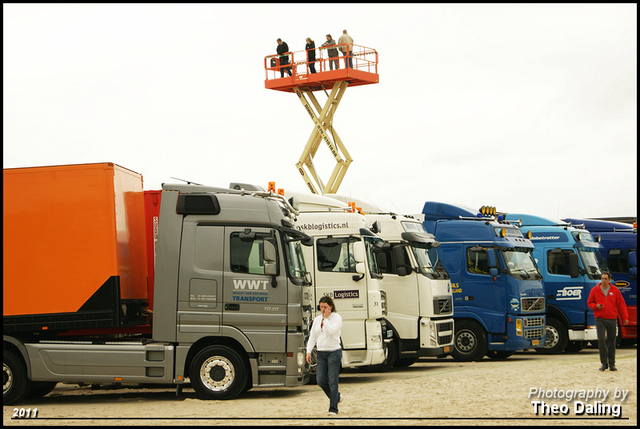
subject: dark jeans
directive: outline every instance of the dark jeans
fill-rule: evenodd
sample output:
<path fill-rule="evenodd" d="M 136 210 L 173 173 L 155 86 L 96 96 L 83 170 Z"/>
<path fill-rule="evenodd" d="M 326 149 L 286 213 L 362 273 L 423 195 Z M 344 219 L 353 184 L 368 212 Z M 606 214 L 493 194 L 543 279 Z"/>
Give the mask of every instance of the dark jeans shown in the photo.
<path fill-rule="evenodd" d="M 309 62 L 309 67 L 310 73 L 316 73 L 315 66 L 315 61 L 311 62 Z"/>
<path fill-rule="evenodd" d="M 615 365 L 616 335 L 617 319 L 609 319 L 595 318 L 598 341 L 598 345 L 601 364 L 610 367 Z"/>
<path fill-rule="evenodd" d="M 347 61 L 347 52 L 343 52 L 343 56 L 345 56 L 345 68 L 353 68 L 352 63 L 352 57 L 351 52 L 349 52 L 348 59 Z"/>
<path fill-rule="evenodd" d="M 281 76 L 282 77 L 284 77 L 284 73 L 287 72 L 291 77 L 292 73 L 292 69 L 291 67 L 287 67 L 289 63 L 287 57 L 280 57 L 280 64 L 282 67 L 280 68 Z"/>
<path fill-rule="evenodd" d="M 338 413 L 338 403 L 340 398 L 339 387 L 339 376 L 341 364 L 342 350 L 338 348 L 338 350 L 328 352 L 324 351 L 317 351 L 317 356 L 316 379 L 318 384 L 323 390 L 330 400 L 329 412 L 333 412 Z"/>

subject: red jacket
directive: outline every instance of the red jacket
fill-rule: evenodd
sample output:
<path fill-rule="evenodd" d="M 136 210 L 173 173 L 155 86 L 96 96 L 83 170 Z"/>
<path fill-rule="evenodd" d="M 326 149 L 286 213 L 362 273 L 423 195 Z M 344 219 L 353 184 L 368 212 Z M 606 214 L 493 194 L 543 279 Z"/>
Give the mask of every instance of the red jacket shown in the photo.
<path fill-rule="evenodd" d="M 622 320 L 629 320 L 629 317 L 626 305 L 619 289 L 611 283 L 608 293 L 608 296 L 605 296 L 601 288 L 602 283 L 599 283 L 598 285 L 592 288 L 587 303 L 588 307 L 594 310 L 594 315 L 596 318 L 611 319 L 617 319 L 618 314 L 620 315 Z M 597 304 L 601 304 L 605 306 L 601 309 L 597 309 Z"/>

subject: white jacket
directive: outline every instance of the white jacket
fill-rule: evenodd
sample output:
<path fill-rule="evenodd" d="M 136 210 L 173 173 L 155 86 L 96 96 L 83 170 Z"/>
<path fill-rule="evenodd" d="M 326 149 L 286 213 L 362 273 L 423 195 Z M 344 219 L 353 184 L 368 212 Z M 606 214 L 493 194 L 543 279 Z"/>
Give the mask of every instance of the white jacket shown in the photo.
<path fill-rule="evenodd" d="M 321 314 L 314 319 L 307 345 L 307 353 L 310 353 L 317 344 L 318 351 L 334 351 L 341 348 L 340 341 L 342 322 L 342 318 L 338 313 L 332 312 L 328 318 L 323 321 L 323 315 Z"/>

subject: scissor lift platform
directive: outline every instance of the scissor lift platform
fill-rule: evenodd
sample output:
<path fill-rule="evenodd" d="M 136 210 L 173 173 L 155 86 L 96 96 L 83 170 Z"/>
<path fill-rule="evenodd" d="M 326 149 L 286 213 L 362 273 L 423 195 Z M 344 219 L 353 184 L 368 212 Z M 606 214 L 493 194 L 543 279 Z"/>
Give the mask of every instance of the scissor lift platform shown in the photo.
<path fill-rule="evenodd" d="M 313 122 L 314 127 L 310 137 L 296 166 L 312 193 L 319 194 L 336 193 L 349 165 L 353 161 L 333 126 L 333 120 L 335 112 L 347 87 L 379 83 L 377 52 L 373 49 L 353 44 L 349 48 L 347 44 L 331 46 L 333 48 L 343 46 L 348 49 L 351 57 L 351 67 L 347 67 L 347 57 L 343 55 L 336 57 L 328 57 L 328 47 L 316 48 L 320 53 L 315 63 L 316 73 L 310 73 L 307 51 L 290 52 L 283 55 L 270 55 L 265 58 L 264 64 L 266 73 L 265 88 L 279 91 L 296 93 Z M 314 167 L 313 160 L 322 140 L 326 143 L 337 163 L 327 185 L 323 184 Z M 325 105 L 321 106 L 314 95 L 314 91 L 324 91 L 328 97 Z M 330 66 L 330 61 L 334 62 L 333 71 Z M 339 67 L 335 67 L 336 59 Z M 281 77 L 281 70 L 285 72 Z"/>

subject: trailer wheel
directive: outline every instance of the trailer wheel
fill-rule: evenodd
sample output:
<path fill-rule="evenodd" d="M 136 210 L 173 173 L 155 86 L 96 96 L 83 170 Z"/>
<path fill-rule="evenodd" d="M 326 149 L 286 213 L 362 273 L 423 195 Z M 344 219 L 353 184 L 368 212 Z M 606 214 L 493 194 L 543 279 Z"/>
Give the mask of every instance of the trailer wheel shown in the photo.
<path fill-rule="evenodd" d="M 455 324 L 454 350 L 452 352 L 452 356 L 455 360 L 464 362 L 475 361 L 479 361 L 484 357 L 488 350 L 487 341 L 487 337 L 482 327 L 475 322 L 464 320 Z"/>
<path fill-rule="evenodd" d="M 7 351 L 3 351 L 3 405 L 9 405 L 14 404 L 23 399 L 29 390 L 31 384 L 27 376 L 26 368 L 22 360 L 16 356 L 13 352 Z"/>
<path fill-rule="evenodd" d="M 566 329 L 562 323 L 558 320 L 553 318 L 547 318 L 545 333 L 545 343 L 543 347 L 534 349 L 538 352 L 544 354 L 556 354 L 562 352 L 568 344 L 568 334 Z"/>
<path fill-rule="evenodd" d="M 242 392 L 246 385 L 247 378 L 246 367 L 242 358 L 231 348 L 224 346 L 209 346 L 198 353 L 194 358 L 190 367 L 190 381 L 192 386 L 197 393 L 205 399 L 214 399 L 221 400 L 232 399 Z"/>

